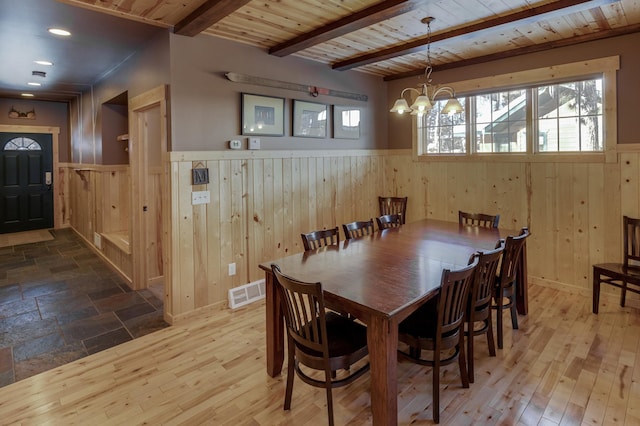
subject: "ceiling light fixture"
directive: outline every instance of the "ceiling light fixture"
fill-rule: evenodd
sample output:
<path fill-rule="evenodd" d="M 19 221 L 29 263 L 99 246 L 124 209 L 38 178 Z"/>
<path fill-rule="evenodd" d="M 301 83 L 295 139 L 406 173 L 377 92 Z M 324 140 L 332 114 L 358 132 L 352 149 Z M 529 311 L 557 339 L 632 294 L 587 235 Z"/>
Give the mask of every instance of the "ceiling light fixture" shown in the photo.
<path fill-rule="evenodd" d="M 57 28 L 49 28 L 48 31 L 53 34 L 55 35 L 67 37 L 71 35 L 72 34 L 68 31 L 63 29 Z"/>
<path fill-rule="evenodd" d="M 21 96 L 26 97 L 34 97 L 34 95 L 30 93 L 22 93 Z"/>
<path fill-rule="evenodd" d="M 427 25 L 427 65 L 425 69 L 425 75 L 426 83 L 422 83 L 417 86 L 420 90 L 413 87 L 406 88 L 402 90 L 401 95 L 395 102 L 390 112 L 396 112 L 400 114 L 411 111 L 411 115 L 416 115 L 420 117 L 432 109 L 437 97 L 443 94 L 447 94 L 450 98 L 440 113 L 452 115 L 463 112 L 463 108 L 459 101 L 455 98 L 455 92 L 451 87 L 445 86 L 440 87 L 432 85 L 431 74 L 433 70 L 430 54 L 431 32 L 430 23 L 436 19 L 432 17 L 426 17 L 420 21 Z M 406 92 L 416 92 L 418 96 L 410 107 L 407 101 L 404 97 Z"/>
<path fill-rule="evenodd" d="M 34 63 L 45 66 L 53 66 L 53 63 L 49 61 L 43 60 L 35 60 Z"/>
<path fill-rule="evenodd" d="M 28 82 L 27 85 L 32 86 L 41 86 L 41 83 L 35 82 Z"/>

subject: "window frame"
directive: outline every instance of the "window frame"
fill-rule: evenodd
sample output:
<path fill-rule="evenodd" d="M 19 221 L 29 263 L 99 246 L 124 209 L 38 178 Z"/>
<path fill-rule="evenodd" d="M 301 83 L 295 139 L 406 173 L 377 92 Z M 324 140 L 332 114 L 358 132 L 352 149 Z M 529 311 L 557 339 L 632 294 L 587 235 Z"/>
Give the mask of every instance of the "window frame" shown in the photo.
<path fill-rule="evenodd" d="M 507 162 L 572 162 L 615 163 L 617 159 L 616 147 L 617 141 L 617 71 L 620 65 L 619 56 L 607 57 L 540 68 L 451 83 L 446 85 L 452 87 L 459 96 L 471 96 L 481 93 L 519 88 L 529 88 L 546 84 L 556 84 L 564 81 L 581 80 L 597 77 L 602 77 L 603 95 L 603 151 L 591 152 L 587 151 L 577 152 L 540 152 L 534 149 L 532 139 L 527 137 L 526 153 L 486 153 L 470 152 L 469 126 L 467 126 L 466 153 L 432 153 L 422 152 L 422 148 L 418 142 L 418 128 L 417 117 L 412 116 L 412 150 L 414 161 L 484 161 Z M 531 129 L 527 128 L 527 134 L 533 134 Z"/>

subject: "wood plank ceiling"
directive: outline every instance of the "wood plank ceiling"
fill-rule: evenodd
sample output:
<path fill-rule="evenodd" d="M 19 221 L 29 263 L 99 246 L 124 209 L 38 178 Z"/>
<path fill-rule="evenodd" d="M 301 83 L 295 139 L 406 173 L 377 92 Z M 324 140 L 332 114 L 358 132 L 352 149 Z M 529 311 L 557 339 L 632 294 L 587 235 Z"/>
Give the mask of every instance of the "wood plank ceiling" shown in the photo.
<path fill-rule="evenodd" d="M 80 0 L 60 0 L 66 3 L 170 28 L 179 35 L 194 36 L 201 33 L 261 47 L 271 54 L 279 56 L 293 55 L 328 64 L 335 69 L 352 69 L 383 77 L 387 80 L 422 74 L 426 63 L 427 29 L 420 19 L 430 16 L 436 18 L 431 24 L 431 59 L 435 70 L 462 66 L 640 31 L 640 2 L 636 0 L 340 0 Z"/>

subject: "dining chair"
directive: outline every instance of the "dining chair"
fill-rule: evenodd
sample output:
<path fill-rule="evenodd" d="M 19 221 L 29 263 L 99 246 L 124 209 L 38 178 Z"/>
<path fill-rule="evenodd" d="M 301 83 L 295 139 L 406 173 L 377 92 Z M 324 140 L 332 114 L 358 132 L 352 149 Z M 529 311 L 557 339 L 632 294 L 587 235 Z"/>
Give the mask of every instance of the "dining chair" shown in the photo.
<path fill-rule="evenodd" d="M 334 227 L 336 228 L 315 231 L 310 233 L 301 234 L 303 245 L 305 251 L 309 250 L 313 250 L 324 246 L 333 245 L 338 245 L 340 240 L 339 233 L 339 227 Z"/>
<path fill-rule="evenodd" d="M 500 271 L 495 281 L 492 308 L 497 311 L 496 326 L 497 340 L 498 348 L 503 349 L 503 311 L 509 309 L 510 311 L 513 330 L 518 329 L 516 302 L 516 280 L 521 256 L 526 239 L 529 235 L 528 228 L 523 227 L 519 236 L 508 236 L 505 243 L 500 266 Z"/>
<path fill-rule="evenodd" d="M 471 213 L 460 211 L 458 213 L 460 225 L 475 226 L 483 227 L 488 228 L 498 228 L 499 221 L 500 219 L 500 215 L 491 215 L 479 213 Z"/>
<path fill-rule="evenodd" d="M 402 217 L 397 214 L 390 214 L 384 215 L 376 218 L 377 225 L 379 230 L 382 230 L 390 228 L 400 227 L 402 224 Z"/>
<path fill-rule="evenodd" d="M 474 373 L 474 336 L 486 335 L 488 348 L 490 356 L 496 356 L 496 352 L 493 332 L 492 315 L 491 307 L 496 274 L 501 258 L 504 247 L 501 241 L 499 241 L 496 249 L 489 251 L 481 251 L 473 255 L 470 264 L 473 258 L 477 258 L 477 264 L 468 302 L 467 307 L 465 322 L 467 329 L 464 334 L 467 336 L 467 353 L 468 373 L 470 382 L 473 383 L 475 378 Z"/>
<path fill-rule="evenodd" d="M 593 313 L 597 314 L 599 309 L 599 304 L 600 288 L 601 284 L 607 284 L 621 289 L 620 307 L 624 307 L 626 300 L 626 292 L 628 291 L 633 293 L 640 294 L 640 219 L 623 216 L 623 263 L 611 263 L 597 264 L 593 265 L 593 304 L 592 309 Z"/>
<path fill-rule="evenodd" d="M 379 201 L 380 215 L 383 216 L 392 214 L 396 214 L 401 216 L 401 223 L 404 224 L 406 223 L 406 213 L 407 203 L 408 197 L 386 197 L 378 196 Z"/>
<path fill-rule="evenodd" d="M 284 315 L 287 334 L 287 350 L 288 354 L 287 377 L 284 410 L 290 410 L 293 390 L 294 372 L 304 382 L 312 386 L 326 388 L 326 393 L 329 425 L 334 425 L 332 389 L 350 384 L 369 370 L 369 362 L 358 363 L 368 354 L 366 326 L 325 309 L 322 286 L 320 282 L 313 283 L 303 282 L 282 273 L 278 265 L 272 263 L 271 268 L 280 293 L 280 298 Z M 310 376 L 300 367 L 302 365 L 314 370 L 324 371 L 324 380 Z M 351 367 L 357 363 L 362 364 L 356 371 L 352 371 Z M 338 370 L 344 370 L 344 374 L 338 377 Z"/>
<path fill-rule="evenodd" d="M 374 227 L 373 218 L 368 221 L 356 221 L 342 225 L 346 241 L 347 240 L 363 237 L 374 233 Z"/>
<path fill-rule="evenodd" d="M 439 423 L 439 417 L 440 366 L 452 363 L 457 359 L 459 366 L 462 385 L 465 389 L 469 387 L 469 380 L 465 358 L 464 337 L 464 317 L 469 294 L 478 260 L 474 258 L 473 263 L 461 269 L 453 271 L 445 269 L 442 274 L 440 289 L 437 296 L 431 299 L 399 324 L 399 341 L 409 345 L 409 353 L 399 350 L 399 354 L 404 358 L 416 363 L 433 367 L 433 386 L 433 419 L 435 423 Z M 423 350 L 432 352 L 432 359 L 422 357 Z"/>

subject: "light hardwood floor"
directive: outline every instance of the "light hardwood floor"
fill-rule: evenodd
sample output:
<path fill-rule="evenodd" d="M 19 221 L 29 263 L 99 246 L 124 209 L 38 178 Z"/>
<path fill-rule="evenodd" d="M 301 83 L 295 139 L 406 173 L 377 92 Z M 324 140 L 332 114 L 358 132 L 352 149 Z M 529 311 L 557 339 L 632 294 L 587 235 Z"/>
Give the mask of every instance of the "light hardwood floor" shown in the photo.
<path fill-rule="evenodd" d="M 285 384 L 284 377 L 271 378 L 265 373 L 264 304 L 258 303 L 235 311 L 225 310 L 203 313 L 198 317 L 0 389 L 0 424 L 101 425 L 105 424 L 230 425 L 326 425 L 325 391 L 308 386 L 296 378 L 291 412 L 282 409 Z M 533 284 L 530 288 L 530 315 L 520 318 L 520 330 L 513 332 L 506 319 L 505 348 L 493 359 L 486 355 L 486 342 L 477 337 L 476 382 L 468 389 L 461 388 L 456 364 L 443 368 L 441 392 L 441 425 L 482 424 L 565 425 L 640 424 L 640 305 L 636 298 L 620 309 L 616 299 L 603 295 L 599 315 L 591 314 L 591 297 Z M 402 361 L 398 367 L 399 393 L 399 424 L 431 424 L 431 369 Z M 350 385 L 334 391 L 336 424 L 365 425 L 371 422 L 369 380 L 367 376 Z"/>

